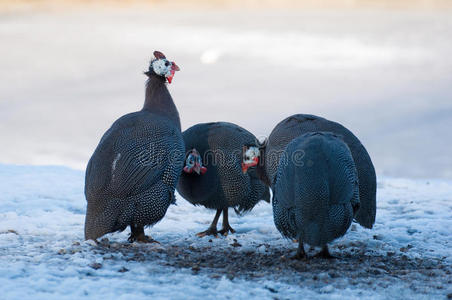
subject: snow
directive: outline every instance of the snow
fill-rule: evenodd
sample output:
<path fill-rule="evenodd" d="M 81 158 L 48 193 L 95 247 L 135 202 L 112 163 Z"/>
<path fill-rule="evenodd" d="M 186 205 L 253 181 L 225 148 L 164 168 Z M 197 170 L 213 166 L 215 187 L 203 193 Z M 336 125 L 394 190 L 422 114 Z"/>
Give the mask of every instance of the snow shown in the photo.
<path fill-rule="evenodd" d="M 242 218 L 231 214 L 231 225 L 237 232 L 226 237 L 212 238 L 198 238 L 194 234 L 206 229 L 214 215 L 213 211 L 193 206 L 177 195 L 177 205 L 172 205 L 162 221 L 146 231 L 162 244 L 127 244 L 128 232 L 108 234 L 97 246 L 93 241 L 83 241 L 83 231 L 86 200 L 83 193 L 84 172 L 63 167 L 49 166 L 36 167 L 0 164 L 0 285 L 1 299 L 100 299 L 115 299 L 174 298 L 192 299 L 202 297 L 214 299 L 272 298 L 285 299 L 305 298 L 310 299 L 369 298 L 373 299 L 444 298 L 452 293 L 451 274 L 452 180 L 414 180 L 383 177 L 378 182 L 377 220 L 373 230 L 366 230 L 355 223 L 345 236 L 331 244 L 332 253 L 340 258 L 332 261 L 312 258 L 307 262 L 292 261 L 286 257 L 295 253 L 296 244 L 282 238 L 273 223 L 271 206 L 263 201 Z M 309 255 L 316 251 L 309 249 Z"/>

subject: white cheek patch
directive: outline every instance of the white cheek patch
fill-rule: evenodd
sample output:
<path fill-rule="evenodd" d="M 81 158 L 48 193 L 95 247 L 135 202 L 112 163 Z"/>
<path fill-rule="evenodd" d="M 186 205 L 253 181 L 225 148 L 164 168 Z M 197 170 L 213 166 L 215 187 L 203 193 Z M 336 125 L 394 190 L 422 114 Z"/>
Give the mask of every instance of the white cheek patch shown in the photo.
<path fill-rule="evenodd" d="M 188 166 L 194 165 L 191 163 L 189 163 L 193 160 L 191 155 L 189 155 L 186 160 L 185 164 Z"/>
<path fill-rule="evenodd" d="M 245 152 L 244 161 L 242 161 L 246 164 L 254 163 L 254 159 L 260 156 L 260 152 L 258 148 L 258 147 L 251 147 Z"/>
<path fill-rule="evenodd" d="M 167 61 L 166 59 L 158 59 L 152 63 L 152 67 L 154 71 L 157 75 L 164 76 L 166 76 L 171 73 L 170 72 L 171 64 L 168 66 L 165 65 Z"/>

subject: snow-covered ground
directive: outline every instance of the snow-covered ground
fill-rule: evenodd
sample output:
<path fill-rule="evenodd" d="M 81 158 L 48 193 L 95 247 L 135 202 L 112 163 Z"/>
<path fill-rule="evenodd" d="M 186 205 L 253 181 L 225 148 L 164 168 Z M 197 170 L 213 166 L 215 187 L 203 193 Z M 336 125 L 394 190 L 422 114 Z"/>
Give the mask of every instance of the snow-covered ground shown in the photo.
<path fill-rule="evenodd" d="M 164 220 L 146 231 L 162 244 L 130 244 L 126 241 L 128 232 L 109 234 L 98 245 L 83 240 L 85 201 L 83 193 L 84 177 L 83 172 L 62 167 L 33 167 L 0 164 L 0 299 L 100 299 L 142 299 L 152 297 L 156 299 L 170 298 L 197 299 L 202 296 L 211 299 L 245 298 L 278 299 L 296 298 L 317 299 L 413 299 L 445 299 L 452 296 L 452 238 L 452 182 L 380 178 L 378 185 L 377 222 L 371 231 L 354 224 L 346 235 L 332 244 L 332 253 L 340 258 L 335 260 L 312 259 L 306 262 L 288 259 L 295 252 L 296 244 L 281 237 L 273 225 L 271 205 L 262 202 L 250 213 L 242 217 L 231 216 L 231 224 L 238 233 L 218 238 L 197 238 L 195 233 L 205 229 L 213 217 L 213 212 L 200 207 L 194 207 L 178 196 L 177 205 L 170 207 Z"/>
<path fill-rule="evenodd" d="M 89 299 L 196 298 L 203 297 L 212 299 L 241 298 L 373 299 L 452 298 L 452 180 L 451 132 L 452 124 L 452 38 L 452 12 L 448 10 L 329 10 L 247 9 L 219 10 L 128 7 L 121 8 L 9 12 L 0 11 L 0 163 L 0 184 L 0 299 Z M 182 68 L 169 87 L 178 107 L 184 129 L 196 123 L 218 120 L 235 122 L 260 136 L 267 136 L 278 121 L 293 113 L 313 113 L 341 122 L 358 136 L 369 151 L 379 175 L 377 221 L 373 230 L 367 230 L 354 223 L 346 236 L 332 243 L 331 250 L 340 259 L 332 260 L 312 259 L 306 262 L 291 261 L 297 245 L 282 238 L 275 228 L 270 204 L 261 203 L 250 213 L 242 217 L 231 216 L 231 224 L 238 232 L 227 237 L 197 239 L 195 233 L 206 229 L 213 217 L 212 211 L 192 206 L 180 197 L 161 222 L 146 231 L 162 244 L 144 245 L 127 243 L 128 232 L 109 234 L 98 244 L 82 240 L 85 209 L 83 169 L 104 131 L 121 115 L 141 108 L 144 94 L 144 75 L 152 50 L 162 51 Z M 18 166 L 13 164 L 37 165 L 54 164 L 79 168 Z M 400 179 L 396 177 L 445 178 L 441 180 Z"/>

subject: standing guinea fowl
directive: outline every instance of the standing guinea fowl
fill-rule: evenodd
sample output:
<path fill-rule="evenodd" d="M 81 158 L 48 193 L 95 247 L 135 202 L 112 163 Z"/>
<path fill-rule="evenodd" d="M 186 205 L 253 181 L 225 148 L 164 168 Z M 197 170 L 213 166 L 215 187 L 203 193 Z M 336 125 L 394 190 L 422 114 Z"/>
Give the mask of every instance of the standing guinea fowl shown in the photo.
<path fill-rule="evenodd" d="M 144 105 L 141 111 L 130 113 L 119 118 L 103 136 L 89 162 L 86 170 L 85 187 L 85 193 L 87 201 L 87 210 L 85 222 L 85 239 L 96 239 L 107 233 L 124 230 L 128 225 L 132 230 L 128 241 L 153 242 L 152 238 L 144 235 L 144 227 L 155 224 L 163 218 L 170 204 L 175 202 L 174 191 L 183 166 L 184 156 L 184 145 L 181 133 L 180 121 L 178 111 L 166 86 L 166 81 L 171 82 L 175 72 L 180 70 L 174 62 L 169 62 L 161 52 L 155 51 L 153 59 L 146 74 L 148 78 Z"/>
<path fill-rule="evenodd" d="M 318 132 L 314 133 L 308 133 L 292 140 L 286 147 L 286 155 L 282 155 L 277 172 L 273 190 L 274 194 L 272 204 L 275 224 L 278 230 L 286 237 L 298 240 L 299 244 L 296 258 L 301 259 L 306 257 L 303 244 L 305 242 L 312 246 L 319 246 L 324 247 L 318 256 L 325 257 L 331 257 L 328 250 L 327 244 L 333 240 L 344 235 L 352 222 L 354 214 L 359 208 L 360 203 L 357 171 L 349 148 L 341 139 L 332 133 Z"/>
<path fill-rule="evenodd" d="M 183 132 L 183 136 L 187 154 L 182 174 L 177 187 L 178 192 L 193 205 L 201 205 L 217 211 L 214 220 L 206 231 L 196 234 L 199 236 L 223 234 L 224 235 L 235 232 L 228 223 L 228 208 L 232 207 L 238 212 L 250 211 L 261 199 L 270 202 L 269 188 L 259 180 L 256 174 L 251 171 L 246 174 L 243 170 L 255 166 L 259 163 L 259 145 L 255 136 L 246 130 L 234 124 L 225 122 L 196 124 Z M 217 222 L 223 212 L 223 228 L 217 232 Z"/>
<path fill-rule="evenodd" d="M 274 183 L 275 178 L 280 158 L 289 143 L 295 138 L 309 132 L 319 132 L 317 131 L 331 132 L 341 137 L 348 146 L 351 152 L 357 171 L 359 180 L 360 204 L 360 208 L 355 216 L 355 220 L 361 225 L 367 228 L 371 228 L 375 222 L 376 210 L 376 177 L 375 170 L 370 157 L 368 153 L 357 137 L 349 130 L 340 124 L 317 116 L 304 114 L 297 114 L 289 117 L 280 122 L 273 130 L 269 136 L 265 150 L 265 163 L 266 173 L 271 183 Z"/>

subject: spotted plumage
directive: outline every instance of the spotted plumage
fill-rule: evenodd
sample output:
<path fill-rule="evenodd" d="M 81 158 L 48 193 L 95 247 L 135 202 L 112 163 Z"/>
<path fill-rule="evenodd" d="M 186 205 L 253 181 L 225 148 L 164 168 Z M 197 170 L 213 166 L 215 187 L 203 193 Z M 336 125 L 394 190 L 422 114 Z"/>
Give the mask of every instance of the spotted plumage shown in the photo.
<path fill-rule="evenodd" d="M 189 173 L 184 172 L 179 181 L 177 189 L 180 194 L 191 203 L 195 205 L 202 205 L 208 208 L 217 210 L 218 217 L 223 210 L 223 227 L 227 222 L 227 207 L 234 207 L 238 213 L 250 210 L 256 205 L 259 200 L 265 200 L 269 202 L 269 190 L 251 170 L 245 174 L 242 170 L 243 147 L 254 146 L 258 148 L 259 144 L 255 136 L 246 130 L 234 124 L 225 122 L 196 124 L 182 133 L 185 143 L 186 151 L 191 152 L 194 148 L 198 152 L 204 166 L 207 170 L 205 174 Z M 216 221 L 215 229 L 207 233 L 216 234 Z"/>
<path fill-rule="evenodd" d="M 337 136 L 331 133 L 317 132 L 315 133 L 308 133 L 292 140 L 285 149 L 285 154 L 281 156 L 274 184 L 274 194 L 272 204 L 275 224 L 278 230 L 286 237 L 299 240 L 299 256 L 304 256 L 303 242 L 307 243 L 313 246 L 323 246 L 326 255 L 327 251 L 326 244 L 345 234 L 351 223 L 355 212 L 359 207 L 359 191 L 357 171 L 348 146 Z"/>
<path fill-rule="evenodd" d="M 341 137 L 348 146 L 351 152 L 357 170 L 359 181 L 360 200 L 361 204 L 360 208 L 355 216 L 355 220 L 363 226 L 371 229 L 375 221 L 376 211 L 376 177 L 375 170 L 370 157 L 366 150 L 357 137 L 349 130 L 340 124 L 314 115 L 297 114 L 289 117 L 280 122 L 273 130 L 269 136 L 265 151 L 266 158 L 265 163 L 266 173 L 270 182 L 273 183 L 275 179 L 280 159 L 287 145 L 295 138 L 306 133 L 320 131 L 331 132 Z"/>
<path fill-rule="evenodd" d="M 151 71 L 146 74 L 150 77 L 147 84 L 145 105 L 141 111 L 128 114 L 118 119 L 103 136 L 89 162 L 86 170 L 85 185 L 85 193 L 87 201 L 87 210 L 85 222 L 85 238 L 94 240 L 107 233 L 124 230 L 128 225 L 132 229 L 131 240 L 147 241 L 143 228 L 154 224 L 162 219 L 169 205 L 175 201 L 174 192 L 183 164 L 185 150 L 180 128 L 179 116 L 172 99 L 165 85 L 166 78 Z"/>

